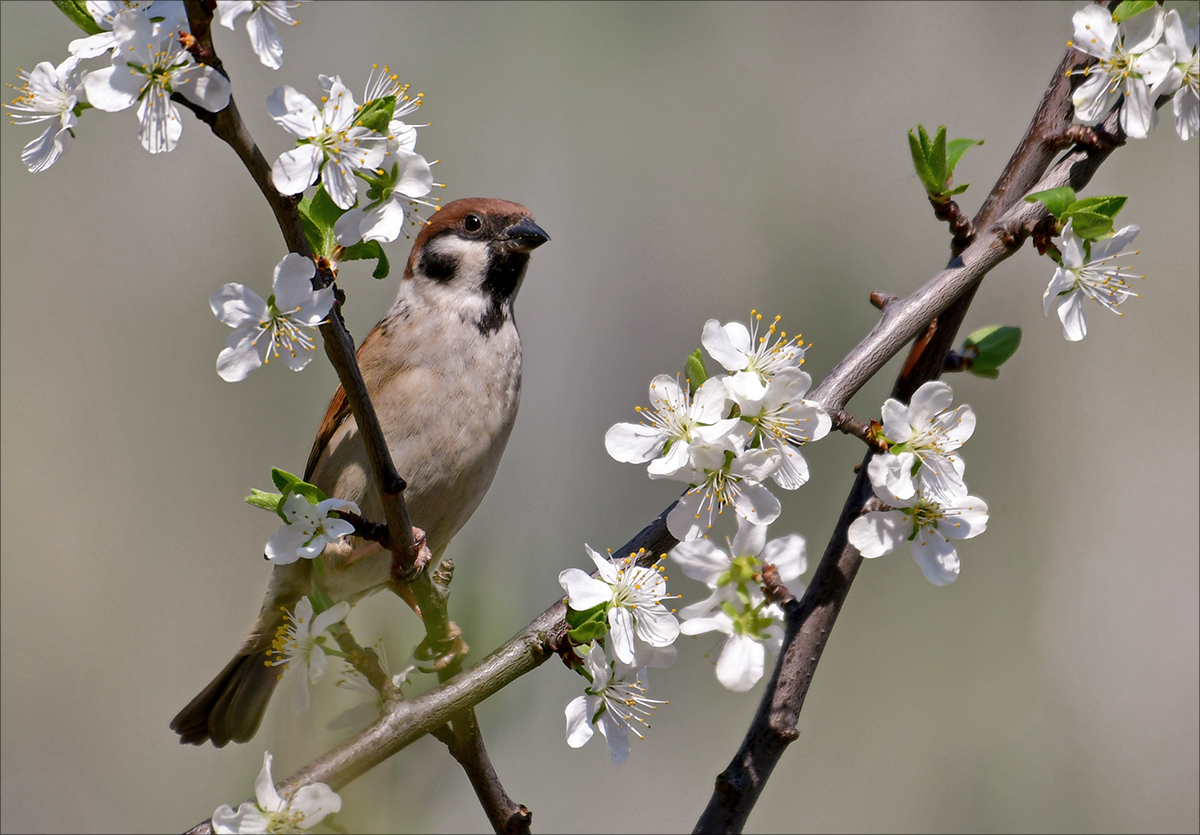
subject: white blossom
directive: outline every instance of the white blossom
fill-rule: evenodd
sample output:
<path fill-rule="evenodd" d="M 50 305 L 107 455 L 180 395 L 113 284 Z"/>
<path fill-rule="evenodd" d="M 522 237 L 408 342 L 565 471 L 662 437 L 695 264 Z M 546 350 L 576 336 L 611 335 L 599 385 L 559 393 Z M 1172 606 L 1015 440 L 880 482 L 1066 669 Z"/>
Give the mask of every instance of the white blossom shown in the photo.
<path fill-rule="evenodd" d="M 1139 227 L 1132 225 L 1122 228 L 1112 237 L 1095 241 L 1088 241 L 1076 235 L 1072 228 L 1073 220 L 1069 220 L 1057 244 L 1062 259 L 1043 295 L 1044 312 L 1047 316 L 1055 302 L 1065 338 L 1070 341 L 1080 341 L 1086 336 L 1087 330 L 1084 302 L 1090 298 L 1100 303 L 1105 308 L 1123 316 L 1117 309 L 1126 299 L 1140 295 L 1132 291 L 1126 278 L 1145 278 L 1129 272 L 1127 268 L 1114 263 L 1115 259 L 1138 253 L 1126 249 L 1139 232 Z"/>
<path fill-rule="evenodd" d="M 200 64 L 181 45 L 174 32 L 165 29 L 161 30 L 140 11 L 125 11 L 116 16 L 113 28 L 115 40 L 112 66 L 88 73 L 83 82 L 89 103 L 101 111 L 118 112 L 138 103 L 139 141 L 149 153 L 171 152 L 176 146 L 183 130 L 178 107 L 169 99 L 172 94 L 179 93 L 193 103 L 213 113 L 223 110 L 230 100 L 230 81 L 211 67 Z"/>
<path fill-rule="evenodd" d="M 340 796 L 324 783 L 314 783 L 300 787 L 285 798 L 277 792 L 271 773 L 272 755 L 265 751 L 263 767 L 255 784 L 256 800 L 243 802 L 235 812 L 228 804 L 217 808 L 212 817 L 213 831 L 219 835 L 230 835 L 234 833 L 296 833 L 306 831 L 320 822 L 328 815 L 340 811 L 342 803 Z"/>
<path fill-rule="evenodd" d="M 689 464 L 689 446 L 693 440 L 701 440 L 710 444 L 719 444 L 721 439 L 740 429 L 741 420 L 726 417 L 727 391 L 720 378 L 711 378 L 698 388 L 692 398 L 687 386 L 680 386 L 676 379 L 666 375 L 658 375 L 651 381 L 649 391 L 650 409 L 635 408 L 649 423 L 619 423 L 612 426 L 605 435 L 606 450 L 617 461 L 631 463 L 651 462 L 648 468 L 651 477 L 672 477 Z"/>
<path fill-rule="evenodd" d="M 347 511 L 360 514 L 359 506 L 354 502 L 333 498 L 314 503 L 300 493 L 291 493 L 284 502 L 282 512 L 288 521 L 272 536 L 265 548 L 265 554 L 272 563 L 278 565 L 289 565 L 301 558 L 313 559 L 321 555 L 327 545 L 335 544 L 354 531 L 353 525 L 347 521 L 329 514 L 334 511 Z"/>
<path fill-rule="evenodd" d="M 299 194 L 320 179 L 333 202 L 342 209 L 348 209 L 354 204 L 358 188 L 355 170 L 375 171 L 383 161 L 386 151 L 386 137 L 366 127 L 352 124 L 358 107 L 349 90 L 338 80 L 332 83 L 320 109 L 309 98 L 290 86 L 279 86 L 267 99 L 267 111 L 276 123 L 298 138 L 297 147 L 282 154 L 271 168 L 274 186 L 283 194 Z"/>
<path fill-rule="evenodd" d="M 667 594 L 665 579 L 662 575 L 661 558 L 652 566 L 644 567 L 637 564 L 637 553 L 618 560 L 610 556 L 605 558 L 585 544 L 587 552 L 600 572 L 598 579 L 577 568 L 566 569 L 558 575 L 560 584 L 567 593 L 570 607 L 576 611 L 585 611 L 601 605 L 606 605 L 614 656 L 627 665 L 635 662 L 635 637 L 653 647 L 665 647 L 671 645 L 679 634 L 678 621 L 661 602 L 672 597 Z"/>
<path fill-rule="evenodd" d="M 1120 103 L 1119 124 L 1130 138 L 1145 138 L 1157 123 L 1158 117 L 1151 89 L 1160 85 L 1174 64 L 1174 54 L 1169 46 L 1159 43 L 1163 32 L 1164 18 L 1161 6 L 1138 14 L 1119 25 L 1113 21 L 1111 12 L 1104 5 L 1090 4 L 1073 15 L 1075 34 L 1071 44 L 1074 48 L 1098 59 L 1097 63 L 1071 73 L 1084 75 L 1087 79 L 1076 88 L 1072 96 L 1076 119 L 1086 125 L 1094 125 L 1103 120 L 1114 104 Z"/>
<path fill-rule="evenodd" d="M 967 493 L 963 477 L 965 467 L 962 458 L 954 453 L 972 435 L 975 425 L 975 416 L 969 405 L 962 405 L 948 412 L 954 395 L 950 386 L 940 381 L 928 381 L 913 394 L 908 407 L 890 397 L 882 407 L 883 435 L 892 445 L 888 452 L 873 456 L 867 468 L 873 484 L 878 484 L 900 499 L 909 499 L 919 490 L 928 495 L 950 498 Z"/>
<path fill-rule="evenodd" d="M 283 48 L 282 41 L 271 17 L 289 26 L 297 26 L 300 22 L 292 18 L 289 9 L 298 7 L 299 3 L 289 3 L 284 0 L 216 0 L 216 10 L 220 24 L 231 30 L 235 29 L 237 17 L 249 12 L 246 27 L 254 51 L 263 65 L 275 70 L 282 66 Z"/>
<path fill-rule="evenodd" d="M 268 654 L 271 666 L 282 666 L 292 672 L 293 686 L 293 707 L 296 714 L 307 712 L 310 702 L 308 686 L 319 682 L 327 672 L 328 664 L 324 649 L 325 637 L 323 633 L 332 625 L 345 619 L 351 608 L 351 603 L 343 601 L 313 617 L 314 608 L 309 597 L 301 597 L 292 612 L 285 612 L 285 620 L 278 630 Z"/>
<path fill-rule="evenodd" d="M 637 670 L 618 661 L 610 660 L 600 644 L 594 643 L 576 650 L 584 659 L 584 676 L 590 680 L 584 694 L 572 700 L 565 709 L 567 743 L 572 748 L 582 747 L 593 735 L 596 728 L 604 736 L 614 763 L 619 765 L 628 759 L 630 751 L 628 738 L 631 731 L 640 738 L 645 738 L 639 727 L 650 728 L 648 720 L 653 711 L 666 702 L 647 698 L 645 688 Z"/>
<path fill-rule="evenodd" d="M 39 172 L 47 169 L 69 150 L 74 135 L 73 128 L 77 121 L 75 110 L 83 95 L 82 84 L 85 73 L 77 72 L 78 56 L 70 56 L 56 67 L 48 62 L 39 62 L 32 72 L 17 71 L 24 84 L 18 95 L 8 107 L 14 124 L 33 124 L 45 121 L 51 122 L 40 136 L 23 147 L 21 158 L 30 172 Z"/>
<path fill-rule="evenodd" d="M 303 369 L 312 358 L 316 343 L 309 332 L 325 322 L 334 301 L 332 288 L 313 291 L 311 280 L 315 274 L 315 266 L 312 260 L 291 252 L 274 269 L 273 294 L 266 302 L 252 290 L 238 283 L 226 284 L 210 298 L 210 308 L 221 322 L 235 329 L 217 359 L 217 370 L 222 379 L 232 382 L 243 380 L 252 372 L 277 357 L 295 372 Z"/>

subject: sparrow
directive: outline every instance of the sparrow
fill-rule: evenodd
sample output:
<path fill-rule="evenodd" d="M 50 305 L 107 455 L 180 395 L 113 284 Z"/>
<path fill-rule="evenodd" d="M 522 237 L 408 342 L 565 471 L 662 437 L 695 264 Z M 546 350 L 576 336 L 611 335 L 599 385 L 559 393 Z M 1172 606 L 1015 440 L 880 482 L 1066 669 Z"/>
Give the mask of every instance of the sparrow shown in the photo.
<path fill-rule="evenodd" d="M 476 510 L 492 481 L 516 417 L 521 383 L 521 346 L 513 315 L 513 301 L 526 273 L 531 252 L 550 239 L 524 206 L 501 199 L 468 198 L 446 204 L 423 225 L 410 253 L 395 305 L 365 338 L 356 355 L 397 471 L 408 482 L 404 494 L 414 527 L 423 529 L 434 566 L 451 540 Z M 268 651 L 299 599 L 312 591 L 313 561 L 303 559 L 274 567 L 260 614 L 232 661 L 174 718 L 170 726 L 185 744 L 246 742 L 256 733 L 281 672 L 269 662 Z M 383 508 L 354 417 L 340 385 L 332 398 L 309 455 L 304 478 L 330 496 L 355 502 L 366 520 L 384 522 Z M 334 602 L 354 602 L 392 581 L 392 555 L 375 544 L 353 536 L 325 550 L 320 585 Z"/>

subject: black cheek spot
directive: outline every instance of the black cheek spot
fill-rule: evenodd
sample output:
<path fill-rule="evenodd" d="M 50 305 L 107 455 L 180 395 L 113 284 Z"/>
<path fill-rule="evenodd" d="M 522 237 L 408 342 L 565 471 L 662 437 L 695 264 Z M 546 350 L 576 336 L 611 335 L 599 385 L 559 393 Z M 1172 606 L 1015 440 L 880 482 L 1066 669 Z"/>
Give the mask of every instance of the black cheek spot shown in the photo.
<path fill-rule="evenodd" d="M 420 260 L 420 271 L 433 280 L 444 283 L 449 281 L 453 278 L 458 266 L 458 260 L 455 256 L 433 250 L 426 249 Z"/>

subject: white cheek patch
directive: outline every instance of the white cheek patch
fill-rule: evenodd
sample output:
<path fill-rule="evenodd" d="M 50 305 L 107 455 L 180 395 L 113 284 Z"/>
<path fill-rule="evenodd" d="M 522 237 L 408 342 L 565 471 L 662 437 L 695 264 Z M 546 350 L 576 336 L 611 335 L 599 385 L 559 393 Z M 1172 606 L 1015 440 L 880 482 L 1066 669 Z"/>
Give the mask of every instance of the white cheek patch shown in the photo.
<path fill-rule="evenodd" d="M 456 274 L 449 281 L 439 281 L 430 279 L 418 280 L 414 289 L 437 309 L 456 312 L 463 320 L 476 321 L 485 313 L 491 302 L 483 287 L 490 261 L 488 244 L 482 241 L 468 240 L 452 235 L 445 235 L 427 243 L 431 255 L 457 262 Z"/>
<path fill-rule="evenodd" d="M 429 242 L 429 251 L 438 256 L 455 260 L 458 264 L 458 275 L 451 283 L 464 283 L 475 289 L 480 287 L 489 267 L 489 248 L 487 243 L 479 240 L 467 240 L 451 234 L 438 237 Z"/>

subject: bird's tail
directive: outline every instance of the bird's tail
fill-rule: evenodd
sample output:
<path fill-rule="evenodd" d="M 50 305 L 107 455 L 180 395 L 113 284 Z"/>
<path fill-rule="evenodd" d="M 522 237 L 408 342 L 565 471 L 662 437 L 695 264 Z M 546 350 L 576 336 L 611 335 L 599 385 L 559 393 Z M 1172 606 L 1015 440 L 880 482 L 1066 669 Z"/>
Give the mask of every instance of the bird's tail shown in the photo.
<path fill-rule="evenodd" d="M 238 655 L 184 708 L 173 718 L 170 728 L 179 734 L 181 744 L 200 745 L 209 740 L 219 749 L 232 741 L 244 743 L 253 737 L 260 725 L 268 703 L 280 677 L 280 669 L 269 665 L 266 650 Z"/>

